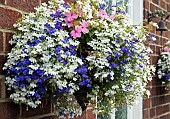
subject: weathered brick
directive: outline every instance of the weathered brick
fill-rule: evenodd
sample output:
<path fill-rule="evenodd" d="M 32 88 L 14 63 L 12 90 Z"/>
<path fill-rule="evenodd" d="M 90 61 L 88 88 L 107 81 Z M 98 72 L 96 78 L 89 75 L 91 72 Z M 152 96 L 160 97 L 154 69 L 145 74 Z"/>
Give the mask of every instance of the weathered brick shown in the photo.
<path fill-rule="evenodd" d="M 163 1 L 159 1 L 159 5 L 164 9 L 166 9 L 166 3 L 162 0 Z M 157 1 L 158 1 L 159 0 L 157 0 Z"/>
<path fill-rule="evenodd" d="M 143 115 L 143 119 L 149 119 L 150 117 L 150 110 L 149 109 L 145 109 Z"/>
<path fill-rule="evenodd" d="M 19 117 L 19 106 L 11 102 L 1 102 L 0 105 L 0 119 L 18 119 Z"/>
<path fill-rule="evenodd" d="M 155 53 L 159 55 L 160 55 L 161 51 L 162 51 L 162 47 L 158 46 L 156 46 L 155 50 L 156 48 L 156 52 Z"/>
<path fill-rule="evenodd" d="M 157 64 L 159 57 L 160 56 L 152 56 L 151 59 L 151 64 L 156 65 L 157 65 Z"/>
<path fill-rule="evenodd" d="M 13 46 L 8 42 L 11 40 L 13 34 L 9 32 L 6 32 L 5 46 L 5 51 L 9 52 Z"/>
<path fill-rule="evenodd" d="M 167 4 L 167 11 L 170 12 L 170 4 Z M 169 3 L 170 3 L 170 2 L 169 1 Z"/>
<path fill-rule="evenodd" d="M 17 8 L 21 10 L 23 10 L 27 12 L 31 12 L 34 11 L 34 7 L 38 6 L 40 4 L 40 0 L 6 0 L 6 4 L 12 7 Z"/>
<path fill-rule="evenodd" d="M 7 9 L 0 7 L 0 12 L 1 10 L 0 15 L 0 27 L 9 29 L 13 29 L 13 25 L 16 21 L 16 20 L 22 16 L 21 13 L 8 9 Z"/>
<path fill-rule="evenodd" d="M 96 119 L 96 114 L 92 112 L 94 111 L 92 109 L 88 109 L 87 112 L 87 119 Z"/>
<path fill-rule="evenodd" d="M 156 110 L 157 109 L 153 108 L 151 109 L 150 110 L 150 118 L 154 118 L 156 114 Z"/>
<path fill-rule="evenodd" d="M 0 32 L 0 52 L 4 51 L 3 50 L 3 32 Z"/>
<path fill-rule="evenodd" d="M 158 5 L 158 0 L 152 0 L 152 2 Z"/>
<path fill-rule="evenodd" d="M 5 0 L 0 0 L 0 3 L 3 4 L 5 3 Z"/>
<path fill-rule="evenodd" d="M 145 98 L 147 99 L 144 99 L 143 103 L 144 101 L 143 106 L 144 109 L 149 108 L 150 108 L 150 104 L 151 102 L 150 98 Z"/>
<path fill-rule="evenodd" d="M 144 1 L 144 5 L 145 9 L 149 10 L 149 3 L 150 5 L 149 1 L 145 0 Z"/>
<path fill-rule="evenodd" d="M 163 107 L 162 106 L 158 106 L 157 108 L 156 106 L 156 116 L 160 116 L 159 115 L 163 114 Z"/>

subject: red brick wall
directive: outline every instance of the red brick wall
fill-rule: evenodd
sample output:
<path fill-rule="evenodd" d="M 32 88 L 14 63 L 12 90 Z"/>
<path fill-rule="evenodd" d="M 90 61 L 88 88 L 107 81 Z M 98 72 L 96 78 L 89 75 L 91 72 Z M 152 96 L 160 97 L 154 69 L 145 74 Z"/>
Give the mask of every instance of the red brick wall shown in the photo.
<path fill-rule="evenodd" d="M 4 64 L 6 60 L 6 56 L 12 47 L 8 42 L 11 38 L 12 37 L 12 33 L 14 30 L 13 25 L 16 21 L 19 18 L 26 13 L 34 11 L 34 7 L 45 1 L 46 0 L 0 0 L 0 119 L 15 119 L 31 117 L 39 115 L 42 115 L 38 117 L 44 117 L 52 114 L 52 107 L 48 100 L 48 102 L 44 102 L 43 106 L 41 106 L 37 109 L 28 109 L 28 111 L 26 106 L 14 104 L 11 100 L 8 99 L 8 91 L 6 91 L 4 83 L 4 73 L 2 70 L 3 64 Z"/>
<path fill-rule="evenodd" d="M 155 75 L 152 81 L 148 83 L 148 88 L 151 92 L 151 94 L 150 98 L 148 98 L 144 99 L 143 110 L 143 119 L 170 119 L 170 94 L 165 90 L 163 86 L 161 86 L 161 82 L 157 77 L 156 75 Z M 160 32 L 156 31 L 156 29 L 152 30 L 154 31 L 150 31 L 155 35 L 157 39 L 155 43 L 154 44 L 150 44 L 151 49 L 152 47 L 153 53 L 151 56 L 151 63 L 156 66 L 157 64 L 158 59 L 160 55 L 161 49 L 165 42 L 169 39 L 170 39 L 170 31 L 167 31 L 163 32 L 163 35 L 161 39 Z M 154 12 L 152 11 L 156 10 L 163 10 L 167 15 L 170 14 L 170 0 L 144 0 L 144 10 L 146 20 L 148 17 L 148 11 Z M 169 19 L 166 21 L 168 29 L 170 30 L 170 19 Z M 153 19 L 153 21 L 157 22 L 161 19 L 156 18 L 158 19 Z"/>
<path fill-rule="evenodd" d="M 7 42 L 11 39 L 13 31 L 14 31 L 13 25 L 16 21 L 19 18 L 26 13 L 35 11 L 34 10 L 34 7 L 38 5 L 43 2 L 47 2 L 49 0 L 0 0 L 0 119 L 25 119 L 29 118 L 30 119 L 57 119 L 57 118 L 52 112 L 52 106 L 49 100 L 44 102 L 40 107 L 36 109 L 32 109 L 27 107 L 23 105 L 18 105 L 14 103 L 8 98 L 10 96 L 9 95 L 8 91 L 6 91 L 4 83 L 5 76 L 3 75 L 5 74 L 3 70 L 2 72 L 2 68 L 6 60 L 7 53 L 11 50 L 12 46 Z M 81 117 L 80 116 L 76 119 L 95 119 L 95 115 L 91 113 L 90 108 L 88 111 L 83 113 Z"/>

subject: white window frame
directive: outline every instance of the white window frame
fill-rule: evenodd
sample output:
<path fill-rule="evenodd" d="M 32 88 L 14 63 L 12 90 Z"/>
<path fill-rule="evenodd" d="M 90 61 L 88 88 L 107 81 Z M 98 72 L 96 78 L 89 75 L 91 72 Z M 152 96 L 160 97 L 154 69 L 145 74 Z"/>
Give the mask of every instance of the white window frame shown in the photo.
<path fill-rule="evenodd" d="M 141 24 L 142 24 L 143 20 L 143 2 L 145 1 L 141 0 L 129 0 L 130 5 L 129 6 L 128 13 L 130 14 L 130 18 L 131 18 L 134 25 Z M 137 102 L 139 102 L 135 105 L 131 107 L 128 106 L 127 113 L 127 119 L 142 119 L 143 117 L 143 99 L 142 97 L 138 97 Z"/>

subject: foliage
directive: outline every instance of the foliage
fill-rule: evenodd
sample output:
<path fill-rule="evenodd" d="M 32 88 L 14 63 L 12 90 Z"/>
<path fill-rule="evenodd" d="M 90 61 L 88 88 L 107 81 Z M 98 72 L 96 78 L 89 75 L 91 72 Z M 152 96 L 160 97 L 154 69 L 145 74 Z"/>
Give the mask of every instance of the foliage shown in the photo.
<path fill-rule="evenodd" d="M 162 83 L 165 87 L 165 89 L 170 90 L 170 43 L 168 42 L 167 42 L 161 53 L 161 55 L 158 61 L 158 68 L 157 75 L 158 73 L 158 78 L 161 79 Z"/>
<path fill-rule="evenodd" d="M 40 104 L 44 97 L 48 96 L 52 97 L 53 103 L 57 112 L 60 116 L 68 114 L 72 117 L 73 115 L 81 113 L 81 108 L 77 102 L 74 94 L 82 87 L 87 88 L 87 97 L 92 105 L 95 113 L 107 113 L 117 106 L 125 103 L 128 105 L 133 105 L 137 97 L 145 94 L 149 94 L 145 87 L 148 81 L 152 79 L 151 72 L 152 66 L 150 66 L 149 59 L 149 54 L 151 50 L 144 45 L 146 41 L 154 38 L 146 29 L 150 28 L 140 25 L 133 25 L 128 15 L 122 7 L 117 7 L 115 10 L 115 6 L 109 7 L 113 14 L 107 14 L 105 11 L 106 2 L 95 0 L 76 1 L 76 3 L 67 3 L 62 0 L 51 0 L 48 4 L 44 3 L 35 9 L 36 11 L 25 16 L 14 25 L 18 29 L 10 43 L 15 45 L 15 46 L 8 55 L 8 60 L 4 67 L 7 72 L 5 82 L 9 90 L 14 91 L 9 97 L 17 103 L 23 103 L 31 107 L 35 108 Z"/>

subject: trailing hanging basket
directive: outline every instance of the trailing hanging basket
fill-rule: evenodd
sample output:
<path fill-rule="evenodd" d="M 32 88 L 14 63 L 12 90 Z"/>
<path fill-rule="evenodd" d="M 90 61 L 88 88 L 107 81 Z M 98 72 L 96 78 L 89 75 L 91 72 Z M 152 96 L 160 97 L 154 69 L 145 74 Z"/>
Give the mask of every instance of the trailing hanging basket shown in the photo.
<path fill-rule="evenodd" d="M 137 97 L 149 93 L 145 88 L 147 83 L 151 78 L 152 66 L 149 65 L 149 54 L 151 50 L 144 45 L 145 41 L 152 39 L 153 35 L 146 33 L 149 27 L 140 25 L 132 25 L 129 17 L 122 7 L 109 6 L 109 10 L 114 12 L 107 13 L 105 9 L 107 5 L 103 0 L 78 0 L 73 4 L 64 2 L 63 0 L 50 0 L 47 5 L 45 2 L 35 9 L 35 12 L 27 15 L 18 20 L 18 22 L 14 25 L 17 29 L 10 43 L 15 45 L 15 46 L 8 55 L 8 59 L 3 69 L 6 70 L 6 80 L 5 82 L 9 90 L 13 90 L 13 93 L 9 97 L 17 103 L 23 103 L 33 108 L 37 107 L 41 104 L 42 98 L 48 95 L 52 97 L 54 106 L 57 113 L 60 116 L 68 114 L 72 117 L 76 114 L 81 114 L 82 110 L 85 110 L 90 103 L 96 113 L 108 113 L 116 106 L 126 103 L 128 105 L 133 105 Z"/>

